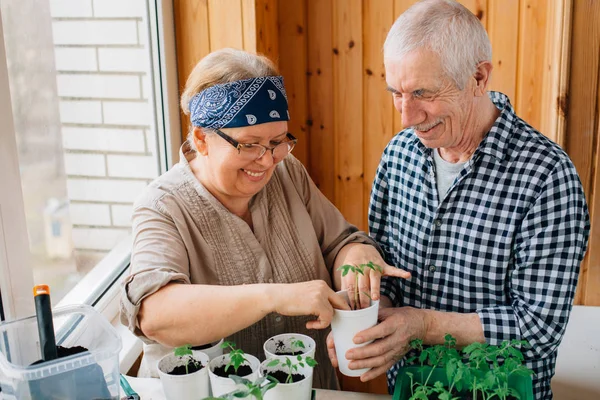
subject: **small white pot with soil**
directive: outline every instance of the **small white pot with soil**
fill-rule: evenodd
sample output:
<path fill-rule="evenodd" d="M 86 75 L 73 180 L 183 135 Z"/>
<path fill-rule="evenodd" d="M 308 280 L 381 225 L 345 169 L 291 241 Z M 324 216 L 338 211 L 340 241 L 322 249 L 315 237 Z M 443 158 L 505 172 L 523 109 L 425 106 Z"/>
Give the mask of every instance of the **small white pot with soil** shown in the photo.
<path fill-rule="evenodd" d="M 221 345 L 224 341 L 224 339 L 221 339 L 221 340 L 204 345 L 198 346 L 194 346 L 190 349 L 201 351 L 209 356 L 210 361 L 214 358 L 223 354 L 223 349 Z"/>
<path fill-rule="evenodd" d="M 364 346 L 372 342 L 363 343 L 358 345 L 353 342 L 354 336 L 359 332 L 375 326 L 377 322 L 379 302 L 371 300 L 369 307 L 363 309 L 353 310 L 334 310 L 334 314 L 331 325 L 340 372 L 346 376 L 357 377 L 368 371 L 370 368 L 355 370 L 348 369 L 349 360 L 346 359 L 345 354 L 349 349 Z M 348 302 L 348 294 L 345 290 L 335 293 Z"/>
<path fill-rule="evenodd" d="M 208 371 L 209 357 L 204 353 L 200 351 L 192 351 L 192 356 L 177 356 L 172 353 L 167 354 L 159 360 L 157 368 L 165 395 L 166 400 L 202 399 L 209 396 L 209 384 Z"/>
<path fill-rule="evenodd" d="M 229 378 L 229 375 L 236 375 L 254 382 L 258 378 L 260 362 L 256 357 L 248 354 L 243 354 L 246 359 L 235 372 L 233 365 L 226 371 L 226 367 L 230 360 L 230 354 L 223 354 L 212 359 L 209 364 L 208 372 L 213 396 L 217 397 L 234 391 L 238 389 L 243 389 L 244 385 L 239 385 Z"/>
<path fill-rule="evenodd" d="M 297 365 L 290 375 L 289 367 L 285 365 L 285 361 L 278 357 L 265 360 L 260 364 L 260 376 L 270 376 L 276 379 L 280 382 L 265 394 L 264 400 L 311 400 L 312 386 L 313 368 L 304 362 L 302 366 L 297 364 L 296 357 L 289 357 L 292 362 Z M 273 366 L 268 365 L 274 360 L 280 361 L 277 365 Z"/>
<path fill-rule="evenodd" d="M 301 355 L 305 357 L 309 357 L 314 358 L 316 346 L 315 341 L 310 337 L 306 335 L 293 333 L 287 333 L 274 336 L 265 341 L 263 347 L 266 359 L 278 357 L 279 358 Z"/>

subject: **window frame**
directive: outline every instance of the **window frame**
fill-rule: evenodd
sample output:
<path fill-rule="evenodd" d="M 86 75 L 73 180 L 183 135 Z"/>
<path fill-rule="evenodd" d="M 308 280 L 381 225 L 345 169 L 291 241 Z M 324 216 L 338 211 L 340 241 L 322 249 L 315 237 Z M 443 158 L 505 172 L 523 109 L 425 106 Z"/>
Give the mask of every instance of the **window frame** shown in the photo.
<path fill-rule="evenodd" d="M 0 193 L 0 307 L 8 321 L 33 315 L 34 309 L 32 298 L 33 272 L 28 261 L 30 254 L 23 200 L 8 75 L 1 10 L 0 11 L 0 133 L 0 181 L 3 189 Z M 182 142 L 179 114 L 178 88 L 173 3 L 163 0 L 146 0 L 146 4 L 151 62 L 150 72 L 153 82 L 150 102 L 154 107 L 154 124 L 157 137 L 157 152 L 159 160 L 159 174 L 166 172 L 178 159 L 179 148 Z M 120 354 L 121 372 L 127 372 L 141 351 L 141 342 L 118 322 L 120 289 L 130 265 L 132 238 L 129 234 L 99 263 L 58 303 L 57 307 L 72 304 L 88 304 L 100 311 L 115 327 L 123 339 L 123 349 Z"/>

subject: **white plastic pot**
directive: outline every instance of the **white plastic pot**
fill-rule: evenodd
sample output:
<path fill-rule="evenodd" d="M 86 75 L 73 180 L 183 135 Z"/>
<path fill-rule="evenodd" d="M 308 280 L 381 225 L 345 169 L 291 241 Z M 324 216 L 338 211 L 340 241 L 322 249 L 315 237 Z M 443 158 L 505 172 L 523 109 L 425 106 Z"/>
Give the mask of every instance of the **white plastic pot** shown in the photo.
<path fill-rule="evenodd" d="M 210 360 L 214 358 L 223 354 L 223 348 L 221 348 L 221 344 L 225 341 L 222 338 L 221 340 L 211 343 L 211 347 L 209 347 L 204 349 L 200 349 L 198 350 L 208 355 Z"/>
<path fill-rule="evenodd" d="M 274 387 L 265 393 L 264 400 L 310 400 L 312 392 L 313 368 L 305 364 L 304 367 L 298 366 L 298 370 L 293 373 L 304 374 L 304 379 L 298 382 L 292 383 L 279 383 Z M 283 368 L 281 364 L 271 367 L 267 366 L 272 359 L 267 359 L 260 364 L 260 376 L 267 376 L 270 372 L 281 371 L 287 373 L 287 369 Z M 290 356 L 295 363 L 296 361 L 294 357 Z M 280 357 L 276 357 L 281 361 Z"/>
<path fill-rule="evenodd" d="M 173 375 L 167 374 L 178 366 L 184 365 L 189 361 L 187 356 L 182 357 L 176 356 L 172 353 L 166 355 L 161 358 L 157 365 L 158 372 L 162 385 L 166 400 L 179 400 L 204 398 L 209 396 L 209 384 L 208 371 L 209 357 L 201 351 L 193 350 L 193 358 L 197 361 L 201 362 L 204 367 L 200 370 L 186 375 Z"/>
<path fill-rule="evenodd" d="M 277 352 L 291 352 L 302 351 L 302 356 L 314 358 L 316 347 L 315 341 L 309 336 L 301 334 L 289 333 L 273 336 L 264 343 L 263 347 L 266 359 L 273 358 L 285 358 L 285 355 L 278 355 Z M 295 347 L 293 347 L 291 343 L 297 340 L 301 340 L 305 347 L 304 349 Z"/>
<path fill-rule="evenodd" d="M 354 336 L 359 332 L 375 326 L 377 323 L 379 300 L 371 301 L 371 305 L 367 308 L 352 311 L 342 310 L 334 310 L 334 314 L 331 325 L 340 372 L 346 376 L 353 377 L 357 377 L 368 371 L 371 368 L 366 368 L 355 370 L 348 369 L 349 360 L 345 356 L 346 352 L 350 349 L 364 346 L 372 342 L 368 342 L 357 345 L 353 341 Z M 348 296 L 346 290 L 335 293 L 348 302 Z"/>
<path fill-rule="evenodd" d="M 238 386 L 234 381 L 229 378 L 222 377 L 215 374 L 214 370 L 219 367 L 226 365 L 229 361 L 229 354 L 223 354 L 212 359 L 209 363 L 208 373 L 213 396 L 217 397 L 234 391 L 238 389 L 242 389 L 245 388 L 241 385 Z M 257 358 L 249 354 L 245 354 L 246 361 L 241 365 L 248 365 L 252 368 L 252 373 L 241 377 L 254 382 L 258 378 L 260 362 Z M 235 372 L 231 368 L 231 375 L 235 375 Z"/>

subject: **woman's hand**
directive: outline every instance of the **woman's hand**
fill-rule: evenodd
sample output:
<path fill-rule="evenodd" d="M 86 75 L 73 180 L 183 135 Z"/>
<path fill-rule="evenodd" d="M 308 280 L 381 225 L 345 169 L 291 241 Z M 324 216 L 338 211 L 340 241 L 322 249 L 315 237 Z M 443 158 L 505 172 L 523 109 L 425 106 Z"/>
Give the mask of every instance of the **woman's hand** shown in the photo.
<path fill-rule="evenodd" d="M 277 284 L 269 285 L 271 301 L 276 312 L 282 315 L 289 316 L 303 316 L 312 315 L 317 316 L 317 320 L 309 321 L 306 325 L 307 329 L 323 329 L 329 326 L 333 317 L 333 308 L 349 310 L 350 309 L 346 302 L 331 289 L 325 281 L 321 280 L 314 280 L 305 282 L 289 284 Z"/>
<path fill-rule="evenodd" d="M 392 276 L 407 279 L 411 278 L 411 273 L 387 264 L 382 258 L 376 248 L 370 245 L 356 243 L 352 243 L 343 247 L 336 258 L 335 262 L 334 281 L 341 290 L 347 290 L 351 309 L 367 308 L 370 304 L 370 300 L 379 300 L 380 296 L 380 286 L 381 276 Z M 358 266 L 362 264 L 367 264 L 371 262 L 381 268 L 381 272 L 367 267 L 363 268 L 364 274 L 356 273 L 349 271 L 345 276 L 341 277 L 342 271 L 337 270 L 343 265 L 350 264 L 348 265 Z M 351 294 L 355 292 L 357 285 L 359 295 L 357 300 Z M 370 297 L 364 294 L 369 293 Z"/>

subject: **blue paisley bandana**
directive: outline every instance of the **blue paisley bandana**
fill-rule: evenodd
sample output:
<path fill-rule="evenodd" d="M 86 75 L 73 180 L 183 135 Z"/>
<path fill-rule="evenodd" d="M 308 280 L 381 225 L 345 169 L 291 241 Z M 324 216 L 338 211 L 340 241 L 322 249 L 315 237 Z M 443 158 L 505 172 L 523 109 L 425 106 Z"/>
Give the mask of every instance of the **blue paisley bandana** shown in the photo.
<path fill-rule="evenodd" d="M 195 95 L 191 100 L 189 105 L 191 121 L 194 126 L 217 129 L 250 126 L 270 122 L 289 120 L 288 104 L 282 76 L 269 76 L 242 80 L 212 86 Z"/>

